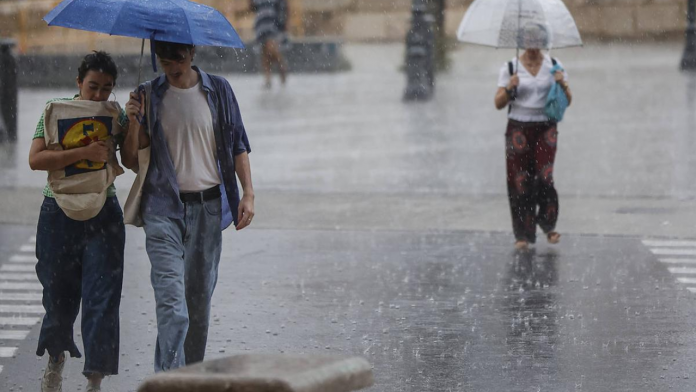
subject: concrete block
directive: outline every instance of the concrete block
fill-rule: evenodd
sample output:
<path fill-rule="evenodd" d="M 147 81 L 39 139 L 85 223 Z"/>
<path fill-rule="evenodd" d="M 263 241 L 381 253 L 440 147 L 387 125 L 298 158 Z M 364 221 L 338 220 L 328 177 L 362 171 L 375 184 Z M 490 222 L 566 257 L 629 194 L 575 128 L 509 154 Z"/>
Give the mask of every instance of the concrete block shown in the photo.
<path fill-rule="evenodd" d="M 602 11 L 600 8 L 592 7 L 579 7 L 570 10 L 576 22 L 577 27 L 582 34 L 598 35 L 602 33 L 603 29 L 602 16 Z"/>
<path fill-rule="evenodd" d="M 411 19 L 411 13 L 409 12 L 402 11 L 388 14 L 386 17 L 385 32 L 385 39 L 392 41 L 403 41 L 410 27 Z"/>
<path fill-rule="evenodd" d="M 659 34 L 683 32 L 686 26 L 686 20 L 685 16 L 682 12 L 679 4 L 663 4 L 644 5 L 636 8 L 636 17 L 637 29 L 640 34 Z"/>
<path fill-rule="evenodd" d="M 599 22 L 601 25 L 601 30 L 604 35 L 615 37 L 634 37 L 637 33 L 635 23 L 635 7 L 625 6 L 608 6 L 600 9 L 600 17 Z"/>
<path fill-rule="evenodd" d="M 360 14 L 351 14 L 346 16 L 344 31 L 345 39 L 349 41 L 359 41 L 382 40 L 386 38 L 387 15 L 383 13 L 362 13 Z"/>
<path fill-rule="evenodd" d="M 346 358 L 317 355 L 275 355 L 253 354 L 251 355 L 241 355 L 205 362 L 176 370 L 157 374 L 149 378 L 139 387 L 138 392 L 348 392 L 365 388 L 373 385 L 373 377 L 370 364 L 362 358 Z"/>
<path fill-rule="evenodd" d="M 458 7 L 456 8 L 452 7 L 445 12 L 445 34 L 451 37 L 455 37 L 459 26 L 462 21 L 467 9 L 466 7 Z"/>

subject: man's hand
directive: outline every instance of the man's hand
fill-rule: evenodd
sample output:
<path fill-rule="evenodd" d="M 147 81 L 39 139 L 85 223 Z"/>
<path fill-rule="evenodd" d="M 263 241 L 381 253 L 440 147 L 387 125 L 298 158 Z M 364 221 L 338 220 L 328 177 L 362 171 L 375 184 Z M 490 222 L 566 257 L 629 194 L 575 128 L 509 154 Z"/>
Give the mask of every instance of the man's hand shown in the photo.
<path fill-rule="evenodd" d="M 109 155 L 109 148 L 104 141 L 98 141 L 90 143 L 87 147 L 83 147 L 84 151 L 84 158 L 92 162 L 102 163 L 106 163 Z"/>
<path fill-rule="evenodd" d="M 242 198 L 239 205 L 238 214 L 238 223 L 235 230 L 241 230 L 245 228 L 250 225 L 254 216 L 254 196 L 245 194 Z"/>
<path fill-rule="evenodd" d="M 132 91 L 130 94 L 130 98 L 126 105 L 126 113 L 129 120 L 132 124 L 139 123 L 144 116 L 145 100 L 145 96 L 142 91 L 139 95 Z"/>

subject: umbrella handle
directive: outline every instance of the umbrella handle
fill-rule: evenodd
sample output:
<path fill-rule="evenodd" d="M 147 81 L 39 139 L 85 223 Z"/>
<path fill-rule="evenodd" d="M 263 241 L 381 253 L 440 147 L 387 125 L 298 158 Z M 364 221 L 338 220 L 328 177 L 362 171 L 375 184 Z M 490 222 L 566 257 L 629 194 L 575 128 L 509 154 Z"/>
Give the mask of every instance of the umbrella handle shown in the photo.
<path fill-rule="evenodd" d="M 154 74 L 155 73 L 157 73 L 156 59 L 155 48 L 155 33 L 154 31 L 151 33 L 150 42 L 151 60 Z"/>
<path fill-rule="evenodd" d="M 137 86 L 139 86 L 141 82 L 142 68 L 142 63 L 144 52 L 145 39 L 142 39 L 141 47 L 141 51 L 138 69 L 138 79 Z"/>

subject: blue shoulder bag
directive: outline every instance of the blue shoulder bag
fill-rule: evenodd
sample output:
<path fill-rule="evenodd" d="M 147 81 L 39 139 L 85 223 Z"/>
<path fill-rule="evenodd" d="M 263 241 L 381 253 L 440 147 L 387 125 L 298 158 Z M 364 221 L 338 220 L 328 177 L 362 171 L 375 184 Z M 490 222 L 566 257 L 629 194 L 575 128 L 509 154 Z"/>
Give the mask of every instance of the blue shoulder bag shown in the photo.
<path fill-rule="evenodd" d="M 550 121 L 557 122 L 562 121 L 565 112 L 569 104 L 568 98 L 559 83 L 554 82 L 548 94 L 545 106 L 545 113 L 548 117 Z M 563 68 L 554 62 L 554 67 L 550 70 L 551 74 L 555 74 L 556 71 L 563 71 Z"/>

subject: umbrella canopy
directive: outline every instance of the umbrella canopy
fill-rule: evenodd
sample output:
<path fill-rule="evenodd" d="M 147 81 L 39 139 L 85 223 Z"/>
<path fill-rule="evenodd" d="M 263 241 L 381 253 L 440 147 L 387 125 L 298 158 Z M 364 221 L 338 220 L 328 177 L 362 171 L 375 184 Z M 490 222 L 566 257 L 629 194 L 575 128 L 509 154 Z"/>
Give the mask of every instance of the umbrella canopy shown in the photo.
<path fill-rule="evenodd" d="M 470 43 L 499 48 L 534 48 L 545 49 L 581 46 L 582 42 L 576 23 L 562 0 L 475 0 L 470 6 L 459 27 L 457 36 L 460 41 Z"/>
<path fill-rule="evenodd" d="M 50 26 L 57 26 L 121 36 L 206 46 L 218 46 L 243 48 L 244 44 L 235 30 L 229 22 L 219 11 L 207 6 L 186 0 L 64 0 L 43 18 Z"/>

